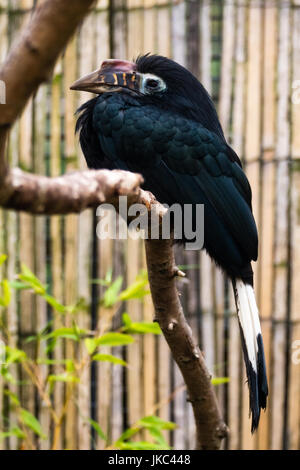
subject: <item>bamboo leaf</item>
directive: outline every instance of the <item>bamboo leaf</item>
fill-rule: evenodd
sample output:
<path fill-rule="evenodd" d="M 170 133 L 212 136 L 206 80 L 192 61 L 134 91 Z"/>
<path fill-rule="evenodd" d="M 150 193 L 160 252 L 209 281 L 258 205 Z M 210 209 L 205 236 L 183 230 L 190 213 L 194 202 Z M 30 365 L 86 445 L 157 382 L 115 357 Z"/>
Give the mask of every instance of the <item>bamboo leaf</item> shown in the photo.
<path fill-rule="evenodd" d="M 91 426 L 97 433 L 97 434 L 101 439 L 106 441 L 107 439 L 107 437 L 103 431 L 98 423 L 90 418 L 88 418 L 87 421 Z"/>
<path fill-rule="evenodd" d="M 165 446 L 148 442 L 146 441 L 140 441 L 136 442 L 121 442 L 118 447 L 122 450 L 166 450 Z M 168 450 L 170 448 L 168 447 L 167 447 Z"/>
<path fill-rule="evenodd" d="M 43 296 L 43 297 L 50 306 L 52 306 L 53 309 L 60 313 L 66 313 L 67 309 L 64 305 L 57 301 L 54 297 L 50 295 L 45 293 Z"/>
<path fill-rule="evenodd" d="M 1 432 L 0 435 L 0 439 L 4 439 L 8 437 L 11 437 L 15 436 L 20 439 L 24 439 L 26 436 L 24 432 L 17 426 L 15 426 L 10 430 L 5 432 Z"/>
<path fill-rule="evenodd" d="M 17 406 L 20 406 L 20 402 L 19 399 L 16 394 L 11 391 L 7 389 L 5 389 L 4 394 L 9 397 L 12 403 Z"/>
<path fill-rule="evenodd" d="M 25 359 L 26 359 L 26 353 L 22 350 L 16 348 L 12 348 L 8 346 L 6 348 L 6 364 L 8 364 L 16 362 L 20 362 Z"/>
<path fill-rule="evenodd" d="M 159 324 L 156 322 L 152 323 L 140 322 L 133 322 L 127 327 L 125 326 L 122 330 L 128 332 L 126 333 L 135 334 L 145 334 L 149 333 L 158 335 L 162 333 Z"/>
<path fill-rule="evenodd" d="M 116 440 L 115 446 L 118 447 L 120 443 L 126 440 L 127 440 L 140 431 L 140 427 L 132 427 L 130 428 L 125 430 L 121 435 L 117 441 Z"/>
<path fill-rule="evenodd" d="M 114 364 L 125 366 L 127 366 L 127 363 L 123 360 L 115 356 L 108 354 L 96 354 L 91 358 L 95 361 L 99 361 L 110 362 Z"/>
<path fill-rule="evenodd" d="M 46 336 L 45 339 L 56 338 L 65 338 L 72 339 L 76 341 L 78 341 L 82 335 L 86 334 L 86 330 L 81 329 L 73 327 L 62 327 L 53 331 Z"/>
<path fill-rule="evenodd" d="M 0 305 L 4 307 L 6 307 L 10 304 L 11 298 L 11 291 L 10 284 L 8 280 L 5 279 L 1 282 L 3 295 L 0 299 Z"/>
<path fill-rule="evenodd" d="M 216 386 L 219 385 L 224 384 L 230 382 L 230 378 L 228 377 L 215 377 L 217 378 L 212 378 L 211 383 Z"/>
<path fill-rule="evenodd" d="M 126 345 L 134 342 L 134 338 L 132 336 L 125 334 L 121 333 L 109 332 L 111 333 L 107 333 L 96 339 L 97 346 L 117 346 Z"/>
<path fill-rule="evenodd" d="M 125 327 L 129 327 L 130 326 L 132 322 L 130 317 L 128 313 L 126 312 L 124 312 L 122 316 L 122 320 L 125 326 Z"/>
<path fill-rule="evenodd" d="M 148 285 L 148 279 L 137 279 L 134 283 L 120 293 L 120 299 L 123 300 L 135 299 L 142 298 L 150 293 L 150 289 L 145 289 L 145 286 Z"/>
<path fill-rule="evenodd" d="M 62 374 L 54 375 L 52 374 L 48 376 L 48 380 L 50 383 L 57 382 L 62 382 L 79 383 L 80 381 L 80 379 L 76 376 L 68 373 L 64 373 Z"/>
<path fill-rule="evenodd" d="M 19 274 L 19 279 L 28 283 L 34 290 L 37 294 L 45 294 L 46 292 L 46 286 L 41 283 L 41 282 L 34 274 L 26 265 L 22 263 L 21 268 L 21 274 Z"/>
<path fill-rule="evenodd" d="M 10 286 L 12 289 L 19 290 L 30 289 L 31 287 L 28 283 L 24 282 L 16 281 L 9 281 Z"/>
<path fill-rule="evenodd" d="M 148 428 L 157 427 L 155 428 L 162 429 L 172 430 L 177 427 L 175 423 L 168 421 L 166 421 L 154 415 L 150 415 L 152 416 L 147 416 L 139 420 L 138 424 L 143 427 Z"/>
<path fill-rule="evenodd" d="M 116 280 L 111 284 L 105 292 L 102 301 L 105 307 L 108 308 L 112 307 L 118 300 L 119 296 L 119 294 L 123 280 L 123 276 L 118 276 Z"/>
<path fill-rule="evenodd" d="M 46 435 L 42 432 L 42 430 L 41 426 L 39 422 L 32 413 L 29 412 L 29 411 L 22 408 L 20 411 L 20 418 L 24 425 L 25 425 L 29 428 L 36 434 L 43 439 L 46 439 Z"/>
<path fill-rule="evenodd" d="M 171 448 L 168 445 L 161 432 L 158 428 L 154 426 L 153 427 L 149 426 L 151 427 L 147 427 L 148 430 L 151 435 L 157 443 L 158 444 L 165 447 L 167 449 Z"/>
<path fill-rule="evenodd" d="M 97 347 L 97 343 L 96 339 L 92 338 L 86 338 L 84 341 L 85 346 L 87 350 L 90 355 L 95 351 Z"/>
<path fill-rule="evenodd" d="M 7 259 L 7 255 L 5 254 L 1 254 L 0 257 L 0 267 Z"/>

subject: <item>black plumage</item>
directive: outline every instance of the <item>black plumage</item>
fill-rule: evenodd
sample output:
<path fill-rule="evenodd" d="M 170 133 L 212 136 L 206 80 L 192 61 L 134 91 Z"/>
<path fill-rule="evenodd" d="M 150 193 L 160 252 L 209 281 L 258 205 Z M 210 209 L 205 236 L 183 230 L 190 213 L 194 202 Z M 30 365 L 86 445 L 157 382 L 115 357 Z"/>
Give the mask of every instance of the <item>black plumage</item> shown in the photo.
<path fill-rule="evenodd" d="M 133 66 L 133 74 L 137 74 L 140 83 L 145 84 L 146 77 L 151 73 L 153 87 L 161 86 L 161 90 L 156 92 L 151 89 L 126 87 L 126 81 L 117 89 L 108 86 L 95 98 L 80 107 L 76 130 L 80 132 L 80 142 L 89 168 L 118 168 L 142 173 L 145 179 L 144 188 L 152 192 L 160 202 L 170 204 L 204 204 L 205 217 L 204 236 L 204 247 L 217 264 L 231 277 L 233 281 L 242 332 L 245 359 L 250 390 L 250 406 L 252 413 L 252 430 L 258 426 L 260 409 L 266 406 L 267 387 L 264 356 L 260 332 L 256 320 L 246 318 L 256 315 L 251 292 L 240 286 L 253 284 L 251 261 L 257 259 L 258 236 L 251 205 L 251 189 L 238 157 L 226 141 L 214 106 L 207 92 L 197 79 L 183 67 L 171 60 L 160 56 L 140 56 Z M 249 340 L 245 331 L 245 322 L 252 329 Z M 112 68 L 114 63 L 103 66 L 102 72 Z M 250 313 L 244 313 L 249 302 Z M 235 284 L 236 279 L 241 279 L 243 284 Z M 251 363 L 249 348 L 253 357 Z"/>

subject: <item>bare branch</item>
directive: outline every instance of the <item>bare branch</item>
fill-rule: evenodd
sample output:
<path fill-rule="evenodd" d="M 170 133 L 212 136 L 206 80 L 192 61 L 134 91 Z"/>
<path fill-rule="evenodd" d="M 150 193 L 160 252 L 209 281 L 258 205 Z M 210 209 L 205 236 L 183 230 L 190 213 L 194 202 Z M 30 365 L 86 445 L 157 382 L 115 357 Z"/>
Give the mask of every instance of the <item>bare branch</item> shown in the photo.
<path fill-rule="evenodd" d="M 141 192 L 139 187 L 143 180 L 140 175 L 120 170 L 108 171 L 110 170 L 89 170 L 81 172 L 76 172 L 53 178 L 27 173 L 17 168 L 10 170 L 1 186 L 0 193 L 0 205 L 5 208 L 29 212 L 32 214 L 43 214 L 52 215 L 57 214 L 78 213 L 88 208 L 95 207 L 104 202 L 110 203 L 114 205 L 117 204 L 119 195 L 126 195 L 129 199 L 129 203 L 140 202 Z"/>
<path fill-rule="evenodd" d="M 49 79 L 58 57 L 81 21 L 88 12 L 95 0 L 43 0 L 45 1 L 36 7 L 29 23 L 24 29 L 20 36 L 13 46 L 8 56 L 0 69 L 0 80 L 4 81 L 6 86 L 6 104 L 1 104 L 0 123 L 0 182 L 6 176 L 9 171 L 5 158 L 5 143 L 8 131 L 23 109 L 31 95 L 36 92 L 40 84 Z M 14 180 L 14 175 L 10 175 L 10 180 Z"/>
<path fill-rule="evenodd" d="M 6 105 L 1 105 L 0 128 L 5 125 L 11 126 L 23 109 L 30 96 L 35 92 L 40 84 L 50 78 L 55 62 L 82 19 L 88 12 L 94 0 L 46 0 L 35 8 L 33 15 L 29 23 L 13 46 L 6 60 L 0 70 L 0 79 L 6 83 Z"/>
<path fill-rule="evenodd" d="M 194 412 L 197 434 L 196 449 L 219 449 L 223 438 L 227 437 L 228 429 L 221 417 L 211 379 L 200 350 L 193 338 L 191 329 L 186 321 L 179 298 L 176 286 L 176 276 L 178 269 L 175 264 L 174 255 L 172 247 L 172 240 L 146 240 L 145 245 L 150 287 L 156 314 L 156 319 L 159 323 L 170 348 L 173 357 L 180 369 L 187 387 L 188 394 Z"/>

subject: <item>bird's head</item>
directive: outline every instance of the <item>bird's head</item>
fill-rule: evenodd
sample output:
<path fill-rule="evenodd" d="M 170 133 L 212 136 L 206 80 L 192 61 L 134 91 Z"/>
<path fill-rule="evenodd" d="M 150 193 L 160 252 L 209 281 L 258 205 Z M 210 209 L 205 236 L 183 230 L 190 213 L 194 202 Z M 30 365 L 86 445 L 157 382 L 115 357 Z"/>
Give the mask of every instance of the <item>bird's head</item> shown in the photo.
<path fill-rule="evenodd" d="M 115 59 L 105 60 L 99 69 L 79 79 L 71 86 L 71 90 L 85 91 L 100 94 L 113 92 L 131 94 L 143 102 L 156 104 L 197 121 L 223 138 L 223 133 L 215 109 L 210 97 L 203 86 L 194 75 L 181 65 L 170 59 L 162 56 L 146 54 L 138 57 L 135 62 Z"/>
<path fill-rule="evenodd" d="M 108 92 L 120 92 L 129 91 L 141 97 L 148 95 L 152 95 L 165 92 L 168 88 L 164 79 L 154 74 L 140 71 L 138 65 L 139 59 L 135 62 L 126 61 L 115 59 L 104 60 L 99 69 L 77 80 L 71 87 L 72 90 L 85 91 L 91 92 L 96 94 L 100 94 Z"/>

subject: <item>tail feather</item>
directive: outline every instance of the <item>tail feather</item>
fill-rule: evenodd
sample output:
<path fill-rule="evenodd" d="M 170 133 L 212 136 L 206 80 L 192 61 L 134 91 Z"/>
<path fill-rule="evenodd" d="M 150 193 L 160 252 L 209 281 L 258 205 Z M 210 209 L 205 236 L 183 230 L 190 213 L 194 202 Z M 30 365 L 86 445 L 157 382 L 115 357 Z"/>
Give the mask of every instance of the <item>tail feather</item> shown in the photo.
<path fill-rule="evenodd" d="M 257 429 L 259 422 L 261 409 L 266 409 L 268 389 L 265 360 L 263 343 L 259 318 L 259 313 L 257 307 L 253 287 L 249 284 L 245 284 L 240 278 L 233 280 L 233 286 L 238 316 L 241 335 L 244 358 L 245 363 L 249 389 L 249 398 L 250 412 L 252 416 L 252 422 L 251 429 L 252 433 Z"/>

